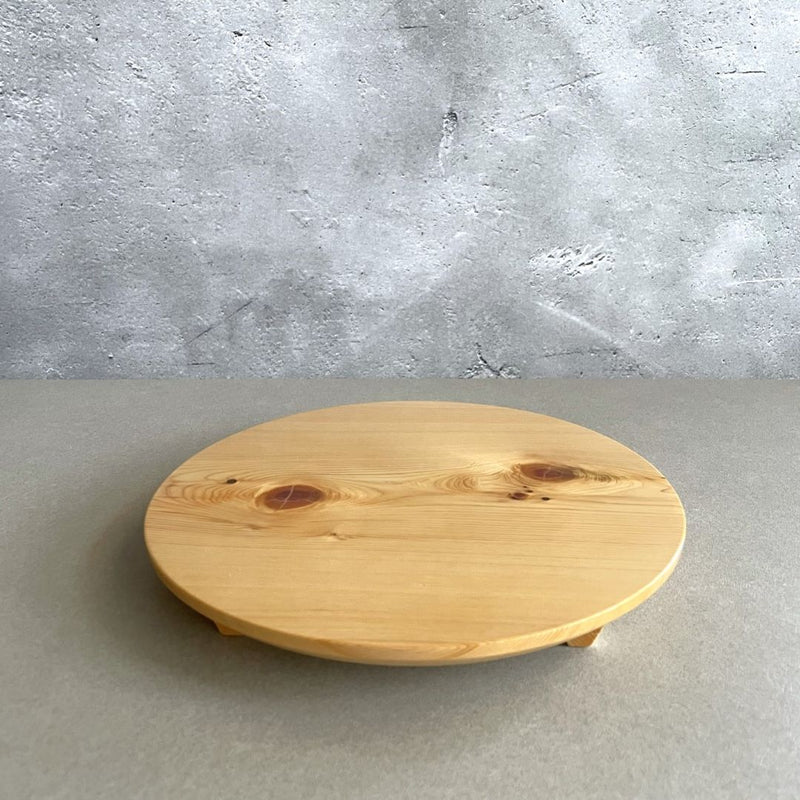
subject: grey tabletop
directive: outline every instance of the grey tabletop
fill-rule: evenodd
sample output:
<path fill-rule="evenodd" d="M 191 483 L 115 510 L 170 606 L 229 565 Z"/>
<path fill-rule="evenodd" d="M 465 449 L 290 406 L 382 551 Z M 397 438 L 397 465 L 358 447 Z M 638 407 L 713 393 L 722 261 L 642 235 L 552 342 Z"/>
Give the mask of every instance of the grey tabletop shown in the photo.
<path fill-rule="evenodd" d="M 797 486 L 800 446 L 800 383 L 787 381 L 228 380 L 224 381 L 0 381 L 0 549 L 2 707 L 0 796 L 14 798 L 426 798 L 798 798 L 798 772 L 800 627 L 800 504 Z M 197 450 L 227 434 L 267 419 L 321 406 L 381 399 L 448 399 L 513 406 L 559 416 L 606 433 L 638 451 L 664 471 L 683 499 L 689 520 L 686 548 L 675 574 L 653 598 L 611 625 L 588 651 L 559 647 L 494 662 L 441 668 L 391 668 L 330 662 L 279 650 L 246 638 L 221 638 L 210 623 L 174 598 L 156 579 L 143 546 L 142 521 L 147 501 L 165 475 Z"/>

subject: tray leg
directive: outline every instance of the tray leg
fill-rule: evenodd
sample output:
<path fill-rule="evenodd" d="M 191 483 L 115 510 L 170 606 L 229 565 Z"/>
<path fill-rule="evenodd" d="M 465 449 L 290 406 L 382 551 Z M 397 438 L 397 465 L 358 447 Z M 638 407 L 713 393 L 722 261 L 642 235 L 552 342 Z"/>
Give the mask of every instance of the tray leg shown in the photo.
<path fill-rule="evenodd" d="M 569 647 L 587 647 L 591 646 L 601 631 L 602 627 L 565 642 Z"/>
<path fill-rule="evenodd" d="M 217 622 L 214 622 L 217 628 L 219 633 L 225 636 L 241 636 L 242 634 L 228 627 Z"/>

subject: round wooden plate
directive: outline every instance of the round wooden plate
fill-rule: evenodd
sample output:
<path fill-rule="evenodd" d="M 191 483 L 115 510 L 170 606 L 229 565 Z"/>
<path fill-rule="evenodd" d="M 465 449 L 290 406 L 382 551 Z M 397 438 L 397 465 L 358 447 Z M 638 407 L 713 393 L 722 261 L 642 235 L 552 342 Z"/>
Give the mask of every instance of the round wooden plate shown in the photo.
<path fill-rule="evenodd" d="M 588 645 L 600 627 L 641 603 L 668 578 L 678 559 L 686 532 L 683 508 L 674 490 L 657 469 L 630 449 L 596 432 L 562 420 L 512 408 L 451 402 L 382 402 L 326 408 L 277 419 L 227 437 L 190 458 L 164 481 L 149 504 L 145 525 L 146 545 L 159 576 L 178 597 L 216 622 L 222 632 L 243 634 L 281 647 L 326 658 L 380 664 L 436 665 L 485 660 L 526 652 L 561 643 Z"/>

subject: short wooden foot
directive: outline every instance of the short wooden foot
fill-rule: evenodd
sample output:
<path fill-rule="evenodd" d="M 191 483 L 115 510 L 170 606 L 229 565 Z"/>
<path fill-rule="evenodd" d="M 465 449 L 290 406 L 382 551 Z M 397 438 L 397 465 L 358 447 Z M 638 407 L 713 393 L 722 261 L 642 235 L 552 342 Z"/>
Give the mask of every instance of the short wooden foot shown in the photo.
<path fill-rule="evenodd" d="M 241 633 L 217 622 L 213 623 L 215 624 L 220 634 L 227 636 L 241 636 Z"/>
<path fill-rule="evenodd" d="M 567 645 L 571 647 L 587 647 L 591 646 L 603 628 L 599 628 L 589 632 L 566 642 Z"/>

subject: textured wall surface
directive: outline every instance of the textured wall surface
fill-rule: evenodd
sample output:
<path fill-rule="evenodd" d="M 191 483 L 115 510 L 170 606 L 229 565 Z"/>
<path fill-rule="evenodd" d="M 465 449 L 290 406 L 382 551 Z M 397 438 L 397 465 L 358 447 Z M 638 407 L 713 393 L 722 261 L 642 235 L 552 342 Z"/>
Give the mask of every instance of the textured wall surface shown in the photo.
<path fill-rule="evenodd" d="M 0 185 L 0 375 L 7 377 L 330 375 L 413 376 L 800 375 L 800 229 L 798 215 L 800 8 L 794 0 L 260 0 L 101 0 L 2 0 Z"/>

